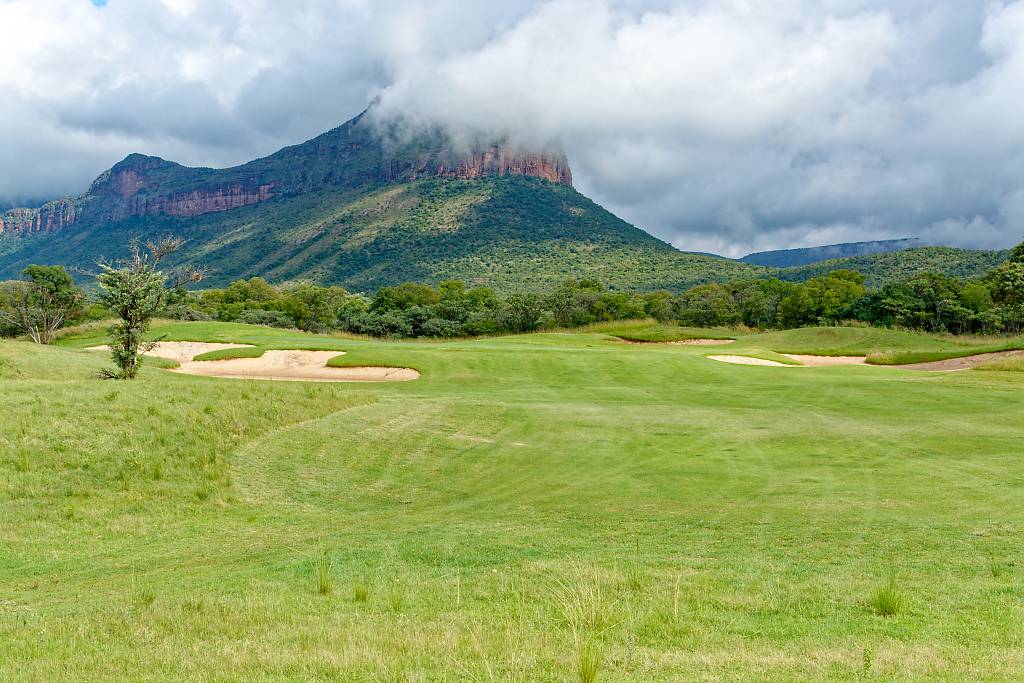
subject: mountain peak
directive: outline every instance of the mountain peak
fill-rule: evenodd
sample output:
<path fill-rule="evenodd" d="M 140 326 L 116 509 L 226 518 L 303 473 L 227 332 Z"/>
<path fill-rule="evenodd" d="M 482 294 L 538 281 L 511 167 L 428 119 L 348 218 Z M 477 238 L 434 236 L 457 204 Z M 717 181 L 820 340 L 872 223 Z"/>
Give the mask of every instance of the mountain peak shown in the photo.
<path fill-rule="evenodd" d="M 94 223 L 116 222 L 132 217 L 155 215 L 190 217 L 238 208 L 280 197 L 297 196 L 329 187 L 354 188 L 383 183 L 404 183 L 432 177 L 472 179 L 509 175 L 533 177 L 572 187 L 572 173 L 563 153 L 547 150 L 540 152 L 519 149 L 501 140 L 472 145 L 458 144 L 440 128 L 397 135 L 372 117 L 372 106 L 340 126 L 312 139 L 239 166 L 221 169 L 187 167 L 158 157 L 133 152 L 98 177 L 82 197 L 57 201 L 38 209 L 17 209 L 0 216 L 0 231 L 51 231 L 84 220 Z"/>

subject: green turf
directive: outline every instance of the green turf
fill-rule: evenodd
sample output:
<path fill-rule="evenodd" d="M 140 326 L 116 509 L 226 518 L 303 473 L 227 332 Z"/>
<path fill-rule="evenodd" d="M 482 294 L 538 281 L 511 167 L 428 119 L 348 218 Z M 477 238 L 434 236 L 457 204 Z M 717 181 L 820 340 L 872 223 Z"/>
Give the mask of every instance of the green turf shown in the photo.
<path fill-rule="evenodd" d="M 600 681 L 1016 680 L 1024 668 L 1024 479 L 1021 462 L 1024 416 L 1021 375 L 1008 372 L 918 373 L 896 369 L 837 367 L 790 371 L 713 363 L 706 347 L 622 344 L 603 333 L 558 333 L 452 342 L 375 342 L 217 323 L 175 323 L 153 331 L 168 338 L 251 343 L 263 348 L 344 349 L 346 358 L 419 368 L 419 381 L 390 384 L 273 383 L 184 376 L 146 366 L 135 383 L 96 380 L 107 355 L 78 350 L 103 339 L 70 338 L 62 349 L 0 342 L 0 679 L 11 680 L 575 681 L 596 664 Z M 954 340 L 854 337 L 855 329 L 746 337 L 727 348 L 782 350 L 930 350 Z"/>

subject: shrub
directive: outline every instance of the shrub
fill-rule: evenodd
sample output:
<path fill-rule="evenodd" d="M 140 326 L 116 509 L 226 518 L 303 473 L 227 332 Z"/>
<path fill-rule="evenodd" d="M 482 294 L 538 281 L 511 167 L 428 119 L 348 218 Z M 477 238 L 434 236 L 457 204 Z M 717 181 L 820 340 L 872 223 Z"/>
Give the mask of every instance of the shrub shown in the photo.
<path fill-rule="evenodd" d="M 242 323 L 267 326 L 281 328 L 294 328 L 296 325 L 295 321 L 290 316 L 283 312 L 278 310 L 246 309 L 239 314 L 237 320 Z"/>

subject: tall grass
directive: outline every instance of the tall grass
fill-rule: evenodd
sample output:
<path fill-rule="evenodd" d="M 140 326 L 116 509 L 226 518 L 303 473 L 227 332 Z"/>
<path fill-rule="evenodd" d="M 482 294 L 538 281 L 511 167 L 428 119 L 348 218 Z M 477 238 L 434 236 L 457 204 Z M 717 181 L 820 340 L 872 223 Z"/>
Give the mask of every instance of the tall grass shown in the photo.
<path fill-rule="evenodd" d="M 578 644 L 577 649 L 577 672 L 580 683 L 594 683 L 598 679 L 601 663 L 601 649 L 596 641 L 585 641 Z"/>
<path fill-rule="evenodd" d="M 326 549 L 322 549 L 314 559 L 313 568 L 314 587 L 317 594 L 323 595 L 327 595 L 333 592 L 333 561 Z"/>
<path fill-rule="evenodd" d="M 895 615 L 904 610 L 906 603 L 905 596 L 898 586 L 894 575 L 891 575 L 886 583 L 876 588 L 869 602 L 869 606 L 872 612 L 881 616 L 889 617 Z"/>
<path fill-rule="evenodd" d="M 353 586 L 353 598 L 355 602 L 364 603 L 368 602 L 370 593 L 370 585 L 368 579 L 364 577 L 358 579 Z"/>

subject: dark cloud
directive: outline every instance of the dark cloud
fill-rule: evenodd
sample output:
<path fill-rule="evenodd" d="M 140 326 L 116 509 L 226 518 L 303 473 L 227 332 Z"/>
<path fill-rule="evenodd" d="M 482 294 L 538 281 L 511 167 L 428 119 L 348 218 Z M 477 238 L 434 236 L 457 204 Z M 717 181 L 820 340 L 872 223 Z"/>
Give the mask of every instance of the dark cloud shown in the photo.
<path fill-rule="evenodd" d="M 443 123 L 460 135 L 501 134 L 528 146 L 560 142 L 570 155 L 580 189 L 626 218 L 685 249 L 737 254 L 752 250 L 850 240 L 910 236 L 965 246 L 1007 246 L 1024 234 L 1024 132 L 1020 94 L 1024 89 L 1024 2 L 976 0 L 781 0 L 769 4 L 735 0 L 569 0 L 490 3 L 345 0 L 248 0 L 112 0 L 102 9 L 82 0 L 0 0 L 0 23 L 12 38 L 0 57 L 0 82 L 6 93 L 0 116 L 0 202 L 81 191 L 97 172 L 133 150 L 194 164 L 228 165 L 264 154 L 336 126 L 379 95 L 381 115 L 401 117 L 409 125 Z"/>

